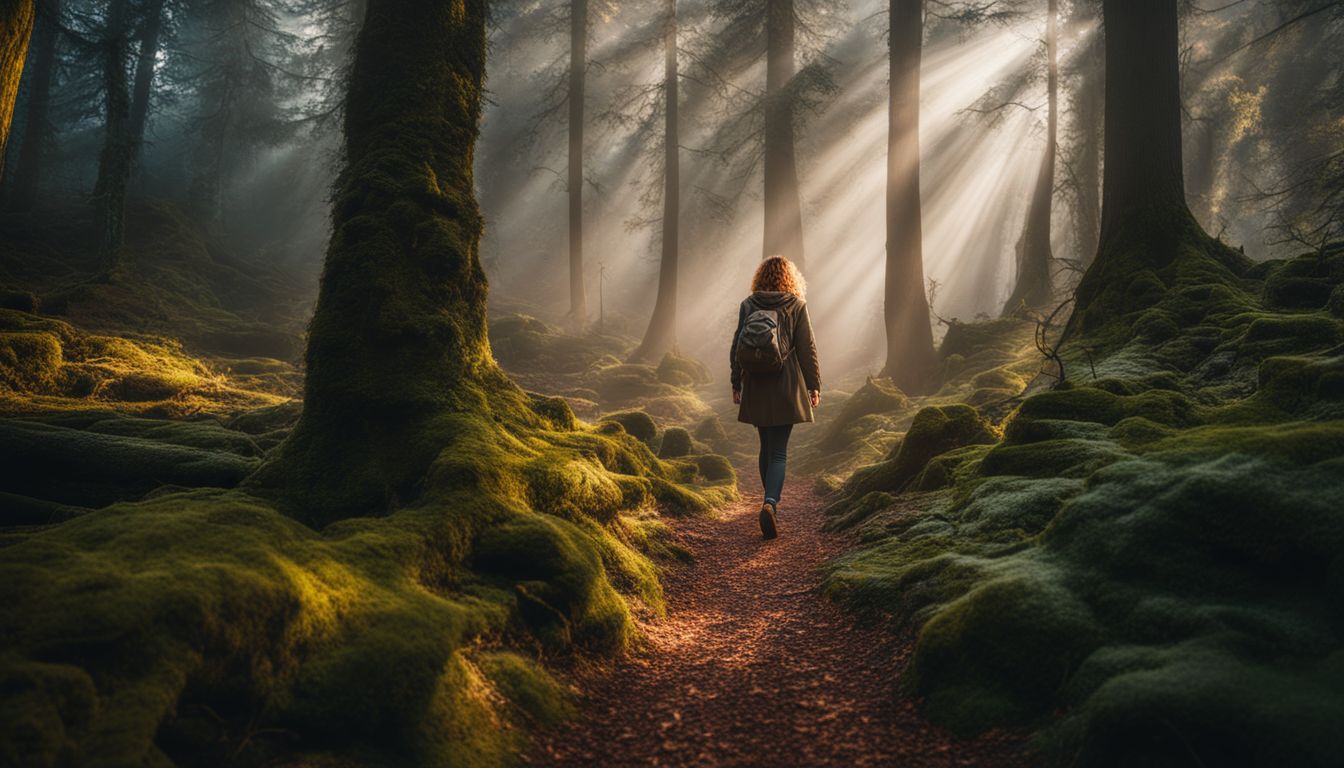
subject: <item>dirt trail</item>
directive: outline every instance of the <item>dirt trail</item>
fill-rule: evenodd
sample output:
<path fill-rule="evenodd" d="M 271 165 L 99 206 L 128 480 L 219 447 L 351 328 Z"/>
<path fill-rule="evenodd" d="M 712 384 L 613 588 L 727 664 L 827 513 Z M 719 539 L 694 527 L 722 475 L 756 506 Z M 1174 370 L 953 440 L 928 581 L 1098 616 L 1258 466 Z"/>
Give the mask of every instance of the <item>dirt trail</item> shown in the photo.
<path fill-rule="evenodd" d="M 641 622 L 647 646 L 615 662 L 590 663 L 567 674 L 584 695 L 582 720 L 542 735 L 529 763 L 540 766 L 988 766 L 1023 765 L 1020 735 L 997 733 L 962 743 L 920 718 L 912 703 L 895 699 L 894 683 L 909 654 L 909 646 L 881 629 L 856 626 L 851 616 L 818 594 L 819 567 L 846 547 L 847 538 L 820 532 L 822 502 L 810 492 L 811 478 L 791 478 L 780 511 L 780 539 L 763 542 L 757 524 L 759 485 L 744 487 L 742 500 L 716 517 L 673 521 L 679 539 L 697 556 L 694 565 L 669 567 L 664 578 L 668 609 L 666 618 Z"/>

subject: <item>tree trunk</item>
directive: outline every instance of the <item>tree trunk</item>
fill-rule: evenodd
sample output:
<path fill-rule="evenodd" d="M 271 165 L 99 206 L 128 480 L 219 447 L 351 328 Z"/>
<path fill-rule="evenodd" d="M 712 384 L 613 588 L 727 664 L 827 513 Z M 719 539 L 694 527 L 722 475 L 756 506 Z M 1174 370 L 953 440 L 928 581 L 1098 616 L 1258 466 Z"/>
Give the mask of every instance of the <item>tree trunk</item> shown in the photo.
<path fill-rule="evenodd" d="M 1105 107 L 1103 203 L 1098 255 L 1078 286 L 1075 309 L 1064 336 L 1098 330 L 1117 318 L 1131 316 L 1157 300 L 1149 285 L 1159 271 L 1166 273 L 1185 247 L 1205 248 L 1207 239 L 1187 207 L 1183 183 L 1178 47 L 1177 0 L 1104 0 L 1105 42 Z M 1234 270 L 1240 268 L 1225 253 L 1215 254 Z"/>
<path fill-rule="evenodd" d="M 1099 257 L 1137 236 L 1165 229 L 1157 225 L 1189 218 L 1183 183 L 1176 0 L 1147 0 L 1143 3 L 1104 1 L 1106 69 L 1104 142 L 1106 159 Z M 1158 257 L 1168 260 L 1176 255 L 1169 249 Z"/>
<path fill-rule="evenodd" d="M 94 189 L 97 217 L 101 231 L 100 257 L 105 275 L 110 275 L 120 267 L 124 243 L 125 201 L 130 175 L 133 151 L 133 143 L 130 133 L 130 99 L 126 67 L 128 59 L 128 0 L 114 0 L 109 8 L 102 54 L 104 85 L 106 93 L 104 142 L 100 157 L 98 178 Z"/>
<path fill-rule="evenodd" d="M 51 145 L 53 131 L 50 119 L 51 89 L 54 76 L 61 13 L 60 0 L 44 0 L 37 5 L 36 39 L 32 59 L 32 71 L 17 159 L 11 184 L 7 192 L 9 207 L 21 211 L 31 209 L 35 201 L 42 176 L 43 164 Z"/>
<path fill-rule="evenodd" d="M 795 155 L 793 79 L 795 75 L 794 47 L 795 23 L 793 0 L 767 0 L 767 60 L 763 167 L 764 181 L 764 224 L 763 257 L 781 254 L 802 268 L 804 260 L 800 194 Z"/>
<path fill-rule="evenodd" d="M 664 205 L 662 225 L 662 249 L 657 297 L 648 329 L 640 346 L 631 357 L 635 360 L 652 360 L 658 358 L 674 346 L 676 341 L 677 298 L 679 243 L 679 150 L 678 103 L 677 11 L 676 0 L 665 0 L 666 18 L 664 35 L 665 41 L 665 125 L 664 142 L 665 168 Z"/>
<path fill-rule="evenodd" d="M 1019 246 L 1019 255 L 1014 288 L 1001 313 L 1007 315 L 1048 306 L 1054 300 L 1051 271 L 1053 260 L 1051 242 L 1053 195 L 1057 147 L 1058 109 L 1057 21 L 1058 12 L 1057 0 L 1048 0 L 1048 12 L 1046 37 L 1047 53 L 1047 87 L 1048 97 L 1047 142 Z"/>
<path fill-rule="evenodd" d="M 884 307 L 887 355 L 883 373 L 909 394 L 923 394 L 936 387 L 937 359 L 933 344 L 930 314 L 924 287 L 920 185 L 919 97 L 923 28 L 923 0 L 890 0 L 889 127 L 886 204 L 886 257 Z"/>
<path fill-rule="evenodd" d="M 1212 227 L 1214 213 L 1213 202 L 1215 186 L 1218 170 L 1217 162 L 1218 158 L 1220 116 L 1207 115 L 1197 120 L 1193 120 L 1188 123 L 1191 130 L 1194 153 L 1190 163 L 1187 202 L 1191 205 L 1192 213 L 1203 226 Z"/>
<path fill-rule="evenodd" d="M 146 10 L 145 26 L 142 31 L 137 59 L 130 120 L 130 135 L 133 142 L 134 157 L 138 158 L 142 147 L 152 91 L 162 23 L 164 0 L 152 0 Z"/>
<path fill-rule="evenodd" d="M 1078 258 L 1081 267 L 1086 269 L 1095 256 L 1098 247 L 1101 206 L 1101 143 L 1103 139 L 1103 64 L 1101 58 L 1101 42 L 1094 37 L 1083 54 L 1084 73 L 1074 100 L 1074 112 L 1076 128 L 1075 156 L 1073 170 L 1076 196 L 1074 216 Z"/>
<path fill-rule="evenodd" d="M 5 154 L 16 101 L 35 17 L 33 0 L 0 0 L 0 177 L 3 176 Z"/>
<path fill-rule="evenodd" d="M 570 305 L 569 319 L 576 329 L 582 330 L 586 323 L 586 296 L 584 280 L 583 241 L 583 170 L 584 112 L 586 65 L 587 0 L 572 0 L 570 10 L 571 36 L 568 106 L 568 185 L 569 229 Z"/>
<path fill-rule="evenodd" d="M 485 55 L 485 0 L 371 2 L 356 47 L 345 113 L 345 161 L 333 198 L 332 232 L 306 352 L 305 400 L 301 419 L 277 456 L 249 481 L 253 487 L 277 489 L 291 512 L 313 524 L 383 512 L 417 494 L 431 460 L 463 430 L 464 420 L 503 421 L 507 398 L 524 403 L 526 397 L 509 382 L 491 358 L 486 333 L 486 283 L 477 252 L 482 222 L 474 195 L 473 154 L 481 108 Z"/>

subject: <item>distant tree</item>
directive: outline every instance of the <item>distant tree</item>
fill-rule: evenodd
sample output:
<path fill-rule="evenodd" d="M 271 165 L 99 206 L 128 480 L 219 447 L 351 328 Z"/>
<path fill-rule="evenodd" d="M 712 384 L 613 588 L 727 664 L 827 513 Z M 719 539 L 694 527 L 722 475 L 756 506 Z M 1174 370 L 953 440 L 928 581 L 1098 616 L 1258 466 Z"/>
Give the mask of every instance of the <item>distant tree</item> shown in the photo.
<path fill-rule="evenodd" d="M 1070 198 L 1077 268 L 1085 270 L 1096 253 L 1100 225 L 1104 90 L 1102 58 L 1103 51 L 1102 38 L 1099 33 L 1089 35 L 1081 44 L 1081 49 L 1074 55 L 1072 78 L 1074 83 L 1070 90 L 1070 125 L 1067 142 L 1068 148 L 1063 160 L 1065 170 L 1061 185 Z"/>
<path fill-rule="evenodd" d="M 120 267 L 125 235 L 125 199 L 133 160 L 134 140 L 130 133 L 130 95 L 127 74 L 131 21 L 129 0 L 112 0 L 107 10 L 100 42 L 105 105 L 102 149 L 99 159 L 97 180 L 93 192 L 100 235 L 100 259 L 104 273 L 110 275 Z"/>
<path fill-rule="evenodd" d="M 577 329 L 582 329 L 586 323 L 586 294 L 584 278 L 583 245 L 583 159 L 585 90 L 587 66 L 587 37 L 588 15 L 587 0 L 570 0 L 570 38 L 568 80 L 568 151 L 567 172 L 569 272 L 570 276 L 570 320 Z"/>
<path fill-rule="evenodd" d="M 884 310 L 887 349 L 883 373 L 909 394 L 922 394 L 936 388 L 937 366 L 928 301 L 924 289 L 920 187 L 919 95 L 924 21 L 923 0 L 889 0 L 889 121 L 886 198 L 886 252 Z"/>
<path fill-rule="evenodd" d="M 0 175 L 3 175 L 5 150 L 7 146 L 17 96 L 35 18 L 35 9 L 32 0 L 0 0 Z"/>
<path fill-rule="evenodd" d="M 642 342 L 631 357 L 636 360 L 651 360 L 659 357 L 675 345 L 676 339 L 680 210 L 680 194 L 678 108 L 678 81 L 677 0 L 665 0 L 664 37 L 665 58 L 663 83 L 664 97 L 664 125 L 663 140 L 664 162 L 663 216 L 661 221 L 662 243 L 657 297 L 649 324 Z"/>
<path fill-rule="evenodd" d="M 710 0 L 707 4 L 717 27 L 700 41 L 692 57 L 692 81 L 712 87 L 720 103 L 718 127 L 707 151 L 737 166 L 736 178 L 745 185 L 760 168 L 764 207 L 762 256 L 780 254 L 804 266 L 802 211 L 796 156 L 797 132 L 805 114 L 816 109 L 838 90 L 831 76 L 833 62 L 825 56 L 822 45 L 835 21 L 828 3 L 817 0 Z M 742 75 L 763 64 L 766 76 L 763 91 L 745 85 Z M 730 208 L 746 186 L 724 196 L 721 205 Z"/>
<path fill-rule="evenodd" d="M 1034 188 L 1018 250 L 1017 266 L 1013 289 L 1002 310 L 1004 315 L 1041 308 L 1052 302 L 1054 294 L 1052 279 L 1053 257 L 1051 245 L 1058 131 L 1058 69 L 1057 0 L 1047 0 L 1046 39 L 1047 96 L 1048 104 L 1046 146 Z"/>
<path fill-rule="evenodd" d="M 183 49 L 173 74 L 174 86 L 191 111 L 186 128 L 195 146 L 191 153 L 191 179 L 188 190 L 190 205 L 202 220 L 217 227 L 224 224 L 224 190 L 231 174 L 245 167 L 257 149 L 293 135 L 296 113 L 285 105 L 294 101 L 295 89 L 307 79 L 293 76 L 290 59 L 301 53 L 301 44 L 294 34 L 281 28 L 279 0 L 189 0 L 178 45 Z"/>
<path fill-rule="evenodd" d="M 129 128 L 135 156 L 140 153 L 148 117 L 156 67 L 164 21 L 165 0 L 147 0 L 143 14 L 136 60 L 135 76 L 132 96 Z"/>
<path fill-rule="evenodd" d="M 40 0 L 36 7 L 35 39 L 28 62 L 30 80 L 25 105 L 24 116 L 17 147 L 17 159 L 10 182 L 6 189 L 8 207 L 17 210 L 27 210 L 34 203 L 43 171 L 44 162 L 53 142 L 54 131 L 50 113 L 53 83 L 55 78 L 62 9 L 60 0 Z"/>
<path fill-rule="evenodd" d="M 766 0 L 766 77 L 763 164 L 764 213 L 763 257 L 783 255 L 802 268 L 805 264 L 800 191 L 795 153 L 795 117 L 794 78 L 797 72 L 795 57 L 795 12 L 793 0 Z"/>

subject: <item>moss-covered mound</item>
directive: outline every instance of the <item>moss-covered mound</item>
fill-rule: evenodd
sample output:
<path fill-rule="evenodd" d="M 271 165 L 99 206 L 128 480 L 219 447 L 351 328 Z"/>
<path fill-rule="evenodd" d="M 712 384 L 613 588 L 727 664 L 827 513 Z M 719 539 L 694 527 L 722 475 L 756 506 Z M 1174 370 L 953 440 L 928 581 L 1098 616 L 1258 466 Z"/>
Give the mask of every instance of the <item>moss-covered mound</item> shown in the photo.
<path fill-rule="evenodd" d="M 297 389 L 297 375 L 292 365 L 273 360 L 207 362 L 186 353 L 177 340 L 150 336 L 129 337 L 89 334 L 62 320 L 9 309 L 0 309 L 0 412 L 13 414 L 53 410 L 117 408 L 122 411 L 155 415 L 182 415 L 204 411 L 218 413 L 278 404 Z"/>
<path fill-rule="evenodd" d="M 829 525 L 838 528 L 850 527 L 872 510 L 875 499 L 864 500 L 871 494 L 882 496 L 898 493 L 919 480 L 921 485 L 936 487 L 948 485 L 947 468 L 942 466 L 935 468 L 938 479 L 923 479 L 932 459 L 959 448 L 994 443 L 998 437 L 992 426 L 984 420 L 972 406 L 961 404 L 923 407 L 915 416 L 903 438 L 882 462 L 856 470 L 839 490 L 838 497 L 827 507 L 827 515 L 833 518 Z"/>
<path fill-rule="evenodd" d="M 664 462 L 628 433 L 578 425 L 560 400 L 524 399 L 536 416 L 506 427 L 479 413 L 449 415 L 451 439 L 433 462 L 418 500 L 386 517 L 349 519 L 316 531 L 280 513 L 273 502 L 239 489 L 160 490 L 141 500 L 51 517 L 54 526 L 12 529 L 0 554 L 0 690 L 0 762 L 29 765 L 186 762 L 227 750 L 245 765 L 323 753 L 366 764 L 492 765 L 513 762 L 525 730 L 500 727 L 506 722 L 552 721 L 572 711 L 568 696 L 533 659 L 501 648 L 615 649 L 632 638 L 631 604 L 661 611 L 662 595 L 652 554 L 676 555 L 656 511 L 703 511 L 734 496 L 732 471 L 703 456 Z M 295 415 L 274 408 L 219 421 L 173 422 L 78 412 L 0 423 L 5 466 L 49 472 L 57 461 L 68 463 L 62 500 L 90 507 L 117 498 L 135 497 L 160 484 L 231 486 L 254 467 L 263 451 L 251 436 L 284 429 Z M 36 488 L 51 479 L 34 473 L 27 481 Z"/>
<path fill-rule="evenodd" d="M 510 376 L 527 389 L 543 391 L 564 397 L 578 415 L 591 419 L 610 412 L 637 410 L 650 414 L 658 423 L 690 428 L 713 414 L 696 390 L 711 382 L 708 370 L 701 362 L 669 352 L 655 365 L 623 362 L 638 342 L 627 337 L 595 332 L 573 335 L 524 314 L 511 314 L 491 320 L 489 331 L 491 344 L 497 358 Z"/>
<path fill-rule="evenodd" d="M 836 563 L 826 583 L 831 595 L 859 609 L 873 610 L 918 633 L 915 654 L 902 683 L 937 718 L 965 731 L 1007 722 L 1041 725 L 1044 756 L 1071 765 L 1332 765 L 1344 745 L 1335 723 L 1344 711 L 1342 571 L 1344 560 L 1344 323 L 1327 305 L 1344 273 L 1344 261 L 1336 251 L 1250 267 L 1218 244 L 1192 238 L 1175 261 L 1135 269 L 1093 294 L 1063 350 L 1070 381 L 1025 399 L 1004 425 L 1000 443 L 956 448 L 931 458 L 902 494 L 871 494 L 850 508 L 865 544 Z M 968 360 L 978 352 L 969 340 L 958 353 Z"/>

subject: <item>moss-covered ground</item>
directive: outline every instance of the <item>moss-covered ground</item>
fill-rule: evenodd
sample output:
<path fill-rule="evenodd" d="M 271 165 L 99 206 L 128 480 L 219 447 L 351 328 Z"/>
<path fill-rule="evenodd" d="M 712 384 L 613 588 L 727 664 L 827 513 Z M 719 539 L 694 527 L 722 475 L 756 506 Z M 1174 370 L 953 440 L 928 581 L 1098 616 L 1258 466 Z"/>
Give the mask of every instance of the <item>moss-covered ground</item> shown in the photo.
<path fill-rule="evenodd" d="M 831 524 L 855 528 L 863 544 L 834 563 L 825 587 L 834 598 L 914 635 L 916 651 L 899 684 L 937 720 L 969 733 L 998 723 L 1036 725 L 1042 762 L 1095 765 L 1334 765 L 1344 749 L 1339 723 L 1344 705 L 1344 379 L 1344 315 L 1337 300 L 1344 277 L 1342 250 L 1252 265 L 1235 252 L 1200 235 L 1190 237 L 1178 257 L 1161 266 L 1134 259 L 1091 296 L 1062 349 L 1067 380 L 1032 379 L 1031 330 L 1005 321 L 953 327 L 942 347 L 949 382 L 935 397 L 906 406 L 877 382 L 858 394 L 894 407 L 844 406 L 830 433 L 901 431 L 865 456 L 877 463 L 831 482 Z M 826 459 L 841 467 L 851 455 Z"/>
<path fill-rule="evenodd" d="M 499 322 L 500 357 L 528 388 L 563 392 L 580 381 L 595 393 L 589 423 L 577 419 L 566 400 L 504 387 L 509 419 L 496 422 L 488 412 L 449 414 L 445 441 L 414 501 L 385 516 L 356 518 L 315 529 L 294 520 L 248 478 L 274 454 L 301 411 L 294 367 L 249 348 L 245 357 L 211 350 L 178 287 L 163 289 L 181 311 L 150 327 L 48 301 L 54 290 L 10 274 L 12 308 L 0 310 L 0 758 L 0 765 L 306 764 L 319 765 L 505 765 L 519 762 L 530 728 L 572 716 L 574 694 L 546 673 L 546 662 L 557 654 L 614 652 L 637 640 L 631 611 L 662 611 L 661 563 L 687 554 L 670 541 L 664 515 L 706 512 L 736 496 L 732 465 L 712 451 L 713 431 L 695 430 L 708 410 L 694 392 L 704 368 L 672 355 L 659 366 L 626 366 L 618 361 L 631 343 L 621 338 L 567 337 L 549 329 L 537 358 L 509 341 L 536 321 Z M 553 367 L 576 356 L 584 359 L 573 372 Z M 78 290 L 112 291 L 101 283 Z"/>

